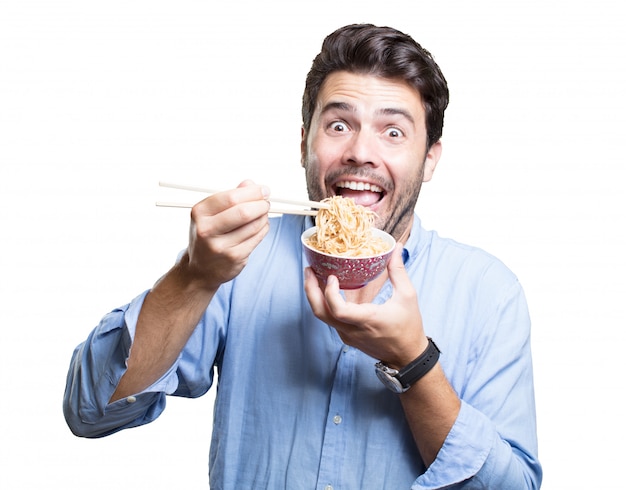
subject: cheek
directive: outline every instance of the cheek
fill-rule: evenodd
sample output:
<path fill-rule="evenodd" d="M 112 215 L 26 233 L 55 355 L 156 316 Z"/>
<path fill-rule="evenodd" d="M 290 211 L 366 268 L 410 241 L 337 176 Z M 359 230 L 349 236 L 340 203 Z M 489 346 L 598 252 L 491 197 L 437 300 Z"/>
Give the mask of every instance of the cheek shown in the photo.
<path fill-rule="evenodd" d="M 394 181 L 401 184 L 406 181 L 413 181 L 420 173 L 420 163 L 412 159 L 410 161 L 406 159 L 396 159 L 387 167 L 390 174 Z"/>
<path fill-rule="evenodd" d="M 425 156 L 424 152 L 415 151 L 403 159 L 399 165 L 395 173 L 397 174 L 401 174 L 404 179 L 408 181 L 422 180 L 423 176 L 424 176 Z"/>
<path fill-rule="evenodd" d="M 318 154 L 313 148 L 309 146 L 306 152 L 303 164 L 305 171 L 307 182 L 311 183 L 316 182 L 322 178 L 323 170 L 320 163 L 320 159 Z"/>
<path fill-rule="evenodd" d="M 308 159 L 311 164 L 315 165 L 318 169 L 322 170 L 329 167 L 339 156 L 341 154 L 338 150 L 336 145 L 334 145 L 330 142 L 317 139 L 309 146 L 308 153 Z"/>

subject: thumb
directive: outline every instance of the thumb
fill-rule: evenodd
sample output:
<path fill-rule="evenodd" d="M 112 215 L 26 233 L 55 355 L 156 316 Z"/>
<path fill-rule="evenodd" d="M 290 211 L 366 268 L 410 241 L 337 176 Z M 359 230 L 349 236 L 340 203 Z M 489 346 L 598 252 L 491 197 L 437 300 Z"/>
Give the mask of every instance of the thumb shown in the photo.
<path fill-rule="evenodd" d="M 387 267 L 389 278 L 394 290 L 401 290 L 408 286 L 411 287 L 410 280 L 404 266 L 403 257 L 404 243 L 398 242 L 391 256 Z"/>

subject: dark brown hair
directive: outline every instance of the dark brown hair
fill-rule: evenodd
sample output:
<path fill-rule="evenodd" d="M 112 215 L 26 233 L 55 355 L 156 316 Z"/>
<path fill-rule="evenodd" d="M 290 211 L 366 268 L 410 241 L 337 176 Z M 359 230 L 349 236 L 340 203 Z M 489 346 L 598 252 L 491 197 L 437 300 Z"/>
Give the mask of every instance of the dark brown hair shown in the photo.
<path fill-rule="evenodd" d="M 325 38 L 320 52 L 315 58 L 307 77 L 302 103 L 303 128 L 308 132 L 320 89 L 327 76 L 334 72 L 341 71 L 378 76 L 388 79 L 398 79 L 407 82 L 419 92 L 425 107 L 428 149 L 441 138 L 443 126 L 444 112 L 449 102 L 449 93 L 446 81 L 440 69 L 429 52 L 423 48 L 408 35 L 389 27 L 380 27 L 369 24 L 353 24 L 338 29 Z"/>

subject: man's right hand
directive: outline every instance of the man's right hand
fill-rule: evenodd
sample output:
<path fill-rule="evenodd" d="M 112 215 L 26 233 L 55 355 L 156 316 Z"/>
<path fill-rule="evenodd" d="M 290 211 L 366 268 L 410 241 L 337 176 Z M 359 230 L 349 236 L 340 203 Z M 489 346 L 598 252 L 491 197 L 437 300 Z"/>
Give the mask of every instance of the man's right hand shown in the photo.
<path fill-rule="evenodd" d="M 221 285 L 237 276 L 246 264 L 251 253 L 269 231 L 269 190 L 250 181 L 244 181 L 235 189 L 218 193 L 208 197 L 194 206 L 191 213 L 190 237 L 187 252 L 177 264 L 157 282 L 145 298 L 138 318 L 130 354 L 127 360 L 127 368 L 110 399 L 111 402 L 141 392 L 157 380 L 173 365 L 201 318 L 215 293 Z"/>
<path fill-rule="evenodd" d="M 269 188 L 245 180 L 237 188 L 212 195 L 194 205 L 191 214 L 189 245 L 187 250 L 189 270 L 207 289 L 215 291 L 220 285 L 236 277 L 246 264 L 250 254 L 266 235 L 269 229 Z"/>

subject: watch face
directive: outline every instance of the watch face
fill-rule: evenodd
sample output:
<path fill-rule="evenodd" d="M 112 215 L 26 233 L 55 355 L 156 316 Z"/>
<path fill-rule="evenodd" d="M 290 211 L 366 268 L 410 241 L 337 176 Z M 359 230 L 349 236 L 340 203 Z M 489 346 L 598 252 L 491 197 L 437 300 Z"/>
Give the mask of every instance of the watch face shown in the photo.
<path fill-rule="evenodd" d="M 393 376 L 386 371 L 390 368 L 385 367 L 387 366 L 376 364 L 376 373 L 381 382 L 390 390 L 395 393 L 402 393 L 406 391 L 401 384 L 398 379 Z"/>

